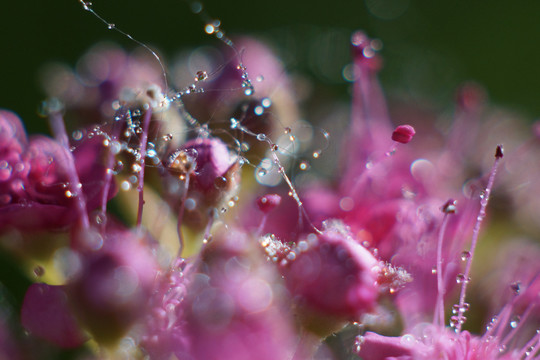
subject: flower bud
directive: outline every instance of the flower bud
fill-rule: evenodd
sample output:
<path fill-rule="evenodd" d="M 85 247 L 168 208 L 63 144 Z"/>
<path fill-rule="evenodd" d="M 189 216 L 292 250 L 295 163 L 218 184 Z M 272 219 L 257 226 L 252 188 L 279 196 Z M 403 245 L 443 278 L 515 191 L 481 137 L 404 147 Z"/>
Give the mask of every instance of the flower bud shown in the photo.
<path fill-rule="evenodd" d="M 283 259 L 279 261 L 279 267 L 286 281 L 287 287 L 298 303 L 307 313 L 316 316 L 322 315 L 336 319 L 355 321 L 363 314 L 372 310 L 378 297 L 379 288 L 376 282 L 378 261 L 370 252 L 355 241 L 341 224 L 336 222 L 330 225 L 326 224 L 326 228 L 321 235 L 310 234 L 304 239 L 299 241 L 289 254 Z M 310 319 L 312 325 L 317 326 L 316 320 Z M 322 329 L 314 329 L 318 332 Z"/>
<path fill-rule="evenodd" d="M 392 140 L 403 144 L 406 144 L 411 141 L 413 137 L 415 134 L 415 130 L 412 126 L 408 125 L 401 125 L 396 128 L 392 134 Z"/>

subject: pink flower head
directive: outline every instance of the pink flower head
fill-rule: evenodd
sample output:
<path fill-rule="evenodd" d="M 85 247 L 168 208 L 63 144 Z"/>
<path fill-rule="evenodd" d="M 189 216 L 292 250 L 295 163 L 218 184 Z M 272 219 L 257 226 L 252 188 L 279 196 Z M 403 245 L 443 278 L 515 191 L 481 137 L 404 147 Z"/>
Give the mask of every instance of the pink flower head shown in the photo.
<path fill-rule="evenodd" d="M 76 195 L 69 183 L 69 172 L 78 172 L 83 192 L 89 199 L 87 210 L 93 210 L 98 204 L 102 190 L 101 183 L 107 169 L 98 161 L 102 144 L 95 141 L 83 144 L 81 148 L 72 153 L 53 139 L 43 136 L 34 136 L 28 141 L 20 120 L 15 114 L 5 111 L 0 111 L 0 180 L 0 229 L 11 227 L 24 230 L 63 229 L 77 221 L 78 214 L 75 210 Z M 70 168 L 70 157 L 74 157 L 75 168 Z M 114 186 L 109 193 L 109 199 L 115 194 Z"/>
<path fill-rule="evenodd" d="M 121 336 L 137 321 L 144 317 L 148 308 L 148 298 L 151 294 L 158 267 L 147 238 L 135 232 L 115 230 L 106 234 L 103 247 L 93 253 L 85 254 L 81 271 L 69 285 L 68 289 L 70 300 L 75 309 L 82 324 L 89 329 L 97 341 L 104 342 L 113 342 Z"/>
<path fill-rule="evenodd" d="M 403 144 L 406 144 L 410 142 L 415 134 L 415 130 L 412 126 L 408 125 L 401 125 L 396 128 L 392 134 L 392 140 Z"/>
<path fill-rule="evenodd" d="M 285 294 L 275 285 L 278 278 L 272 267 L 268 265 L 256 247 L 254 240 L 242 231 L 230 230 L 215 238 L 202 253 L 202 259 L 195 260 L 194 268 L 184 272 L 184 285 L 180 288 L 175 285 L 173 289 L 157 294 L 162 299 L 177 299 L 175 303 L 169 302 L 169 315 L 163 318 L 163 328 L 152 327 L 153 332 L 145 336 L 146 347 L 152 358 L 167 359 L 173 354 L 179 359 L 233 359 L 242 360 L 259 359 L 268 360 L 292 358 L 297 346 L 297 340 L 292 330 L 292 319 L 283 304 Z M 162 313 L 161 307 L 153 312 L 157 315 Z M 170 291 L 174 293 L 174 297 L 169 296 Z"/>
<path fill-rule="evenodd" d="M 166 166 L 171 176 L 165 178 L 167 189 L 169 193 L 169 201 L 176 207 L 184 207 L 185 213 L 185 219 L 190 226 L 200 227 L 205 225 L 209 210 L 220 206 L 221 202 L 227 199 L 236 191 L 239 179 L 238 165 L 225 144 L 219 138 L 197 138 L 186 143 L 179 149 L 173 152 L 169 157 Z"/>
<path fill-rule="evenodd" d="M 343 225 L 337 223 L 328 224 L 321 235 L 311 234 L 299 241 L 283 259 L 277 259 L 280 270 L 284 277 L 289 290 L 299 304 L 309 311 L 317 312 L 330 316 L 352 320 L 358 320 L 361 315 L 372 310 L 378 297 L 379 288 L 377 282 L 378 261 L 369 251 L 354 240 Z"/>

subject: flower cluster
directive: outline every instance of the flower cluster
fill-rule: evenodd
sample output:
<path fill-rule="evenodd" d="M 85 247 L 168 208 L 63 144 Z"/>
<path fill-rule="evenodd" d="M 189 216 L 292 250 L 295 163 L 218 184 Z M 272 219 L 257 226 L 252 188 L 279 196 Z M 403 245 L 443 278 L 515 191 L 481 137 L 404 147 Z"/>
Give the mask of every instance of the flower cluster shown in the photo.
<path fill-rule="evenodd" d="M 229 61 L 191 74 L 190 86 L 173 91 L 153 57 L 127 53 L 110 44 L 93 47 L 82 59 L 76 71 L 55 66 L 47 76 L 50 99 L 42 105 L 54 138 L 39 135 L 27 137 L 21 120 L 9 110 L 0 110 L 0 243 L 2 250 L 29 272 L 34 283 L 28 286 L 19 307 L 0 300 L 0 357 L 12 359 L 50 358 L 70 352 L 74 358 L 223 359 L 334 359 L 358 357 L 367 360 L 404 359 L 540 359 L 540 333 L 535 332 L 540 316 L 540 250 L 536 244 L 512 241 L 509 260 L 498 261 L 496 270 L 484 270 L 484 285 L 474 281 L 473 262 L 478 244 L 489 243 L 483 251 L 495 259 L 493 243 L 521 217 L 520 228 L 537 231 L 533 212 L 538 206 L 538 134 L 527 132 L 487 105 L 485 94 L 477 84 L 465 84 L 457 93 L 453 123 L 443 125 L 413 106 L 395 105 L 393 123 L 376 76 L 382 65 L 378 43 L 359 31 L 351 36 L 354 76 L 350 126 L 343 139 L 333 178 L 318 177 L 316 171 L 297 179 L 290 174 L 309 171 L 308 153 L 313 162 L 332 155 L 314 144 L 317 130 L 327 142 L 330 134 L 300 120 L 291 80 L 286 77 L 280 62 L 266 45 L 248 37 L 225 45 L 218 57 Z M 170 73 L 185 74 L 187 61 L 180 61 Z M 490 198 L 495 188 L 493 217 Z M 485 300 L 479 292 L 494 294 Z M 486 319 L 485 331 L 477 328 Z M 481 318 L 491 311 L 492 320 Z M 11 291 L 0 285 L 0 293 Z"/>

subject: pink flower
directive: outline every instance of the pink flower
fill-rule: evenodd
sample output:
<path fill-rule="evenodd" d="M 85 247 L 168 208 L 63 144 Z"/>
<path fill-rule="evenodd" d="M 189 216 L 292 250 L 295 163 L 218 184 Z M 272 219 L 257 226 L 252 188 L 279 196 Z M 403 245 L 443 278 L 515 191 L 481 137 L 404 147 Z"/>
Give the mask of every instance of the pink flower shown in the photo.
<path fill-rule="evenodd" d="M 292 319 L 285 305 L 286 296 L 277 285 L 277 276 L 272 267 L 267 264 L 251 238 L 241 231 L 230 230 L 215 238 L 203 251 L 200 258 L 193 259 L 192 265 L 182 272 L 183 281 L 176 277 L 174 268 L 172 273 L 164 274 L 164 280 L 171 279 L 170 287 L 161 289 L 154 297 L 155 305 L 154 315 L 150 320 L 150 333 L 144 337 L 144 346 L 152 358 L 168 360 L 173 353 L 177 358 L 202 359 L 236 359 L 240 360 L 257 359 L 266 359 L 270 360 L 291 358 L 297 352 L 301 353 L 302 349 L 297 349 L 297 340 L 292 328 Z"/>
<path fill-rule="evenodd" d="M 102 240 L 102 247 L 96 246 L 97 250 L 86 254 L 82 254 L 82 268 L 73 280 L 67 285 L 67 289 L 70 301 L 84 327 L 88 329 L 97 341 L 107 343 L 113 342 L 126 333 L 131 327 L 135 323 L 146 315 L 149 305 L 148 299 L 153 289 L 158 267 L 156 260 L 153 254 L 151 241 L 143 234 L 135 231 L 119 230 L 115 229 L 107 232 Z"/>
<path fill-rule="evenodd" d="M 340 319 L 357 320 L 364 314 L 373 310 L 377 299 L 379 289 L 377 284 L 378 268 L 379 263 L 373 255 L 356 241 L 340 223 L 328 224 L 321 235 L 311 234 L 299 240 L 284 257 L 276 259 L 280 271 L 284 277 L 288 288 L 297 303 L 309 313 L 316 314 L 322 314 Z M 272 244 L 267 244 L 263 239 L 263 244 L 267 249 L 267 253 L 272 250 Z"/>

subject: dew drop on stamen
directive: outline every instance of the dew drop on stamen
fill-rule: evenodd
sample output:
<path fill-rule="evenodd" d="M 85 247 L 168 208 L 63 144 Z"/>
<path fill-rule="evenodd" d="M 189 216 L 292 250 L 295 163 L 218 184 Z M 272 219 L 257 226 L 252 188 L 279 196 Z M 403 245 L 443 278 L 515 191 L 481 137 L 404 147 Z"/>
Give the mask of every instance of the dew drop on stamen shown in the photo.
<path fill-rule="evenodd" d="M 120 188 L 124 191 L 127 191 L 131 189 L 131 185 L 129 181 L 122 181 L 121 186 L 120 184 Z"/>
<path fill-rule="evenodd" d="M 132 165 L 132 171 L 136 173 L 139 173 L 142 169 L 141 165 L 140 165 L 136 163 Z"/>
<path fill-rule="evenodd" d="M 519 282 L 514 282 L 516 283 L 512 283 L 510 286 L 511 289 L 515 295 L 519 295 L 520 293 L 521 287 L 521 283 Z"/>
<path fill-rule="evenodd" d="M 461 259 L 462 261 L 466 261 L 466 260 L 470 259 L 471 255 L 472 254 L 468 251 L 463 251 L 461 254 Z"/>
<path fill-rule="evenodd" d="M 199 81 L 203 81 L 207 79 L 208 77 L 208 75 L 206 71 L 198 71 L 194 79 L 197 83 Z"/>
<path fill-rule="evenodd" d="M 517 315 L 513 317 L 510 322 L 510 326 L 513 328 L 516 328 L 519 324 L 520 320 L 520 316 L 517 316 Z"/>
<path fill-rule="evenodd" d="M 249 151 L 250 147 L 248 143 L 246 142 L 242 142 L 240 148 L 242 152 L 246 152 Z"/>
<path fill-rule="evenodd" d="M 263 114 L 264 112 L 264 107 L 262 106 L 256 106 L 254 109 L 254 113 L 259 116 Z"/>
<path fill-rule="evenodd" d="M 465 283 L 469 283 L 470 281 L 470 277 L 465 277 L 465 275 L 460 273 L 456 277 L 456 281 L 458 284 Z"/>
<path fill-rule="evenodd" d="M 265 134 L 261 133 L 258 133 L 256 137 L 258 141 L 266 141 L 267 138 Z"/>
<path fill-rule="evenodd" d="M 116 27 L 117 26 L 113 23 L 109 23 L 107 26 L 109 30 L 115 29 Z"/>
<path fill-rule="evenodd" d="M 315 151 L 314 151 L 312 155 L 315 159 L 319 158 L 322 152 L 321 150 L 317 150 Z"/>

